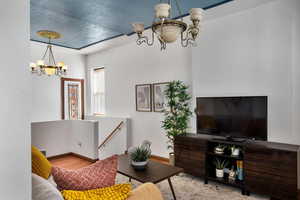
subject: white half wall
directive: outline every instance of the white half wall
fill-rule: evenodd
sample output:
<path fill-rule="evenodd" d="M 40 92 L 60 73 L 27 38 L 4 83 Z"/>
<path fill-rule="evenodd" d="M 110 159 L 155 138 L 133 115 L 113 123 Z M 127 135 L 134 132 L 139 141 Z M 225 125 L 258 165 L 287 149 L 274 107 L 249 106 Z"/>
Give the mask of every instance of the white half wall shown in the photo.
<path fill-rule="evenodd" d="M 119 116 L 131 119 L 130 135 L 132 136 L 130 142 L 133 146 L 137 146 L 141 144 L 143 140 L 148 140 L 152 142 L 152 148 L 153 154 L 168 157 L 168 152 L 166 143 L 167 139 L 161 126 L 161 122 L 163 119 L 163 113 L 147 112 L 137 112 L 135 106 L 135 85 L 140 84 L 164 82 L 175 80 L 180 80 L 185 81 L 189 86 L 191 83 L 191 54 L 189 49 L 178 47 L 178 44 L 172 44 L 168 46 L 166 51 L 160 51 L 159 47 L 156 43 L 153 47 L 137 46 L 135 42 L 136 35 L 134 35 L 131 42 L 122 46 L 110 49 L 93 54 L 88 55 L 87 60 L 87 76 L 92 68 L 102 66 L 105 68 L 106 114 L 109 116 Z M 87 91 L 87 106 L 90 105 L 90 90 L 88 86 Z M 87 108 L 89 114 L 92 114 L 89 106 Z"/>
<path fill-rule="evenodd" d="M 201 38 L 198 47 L 192 50 L 192 65 L 194 101 L 197 96 L 242 96 L 265 95 L 269 97 L 268 120 L 268 140 L 273 141 L 287 143 L 300 144 L 299 127 L 299 57 L 299 39 L 300 35 L 299 26 L 299 1 L 293 0 L 287 1 L 281 0 L 277 0 L 246 10 L 220 18 L 208 21 L 204 24 Z"/>
<path fill-rule="evenodd" d="M 39 76 L 35 74 L 32 77 L 32 97 L 33 103 L 32 120 L 33 122 L 46 121 L 61 120 L 61 93 L 60 86 L 61 88 L 60 78 L 56 76 Z M 64 48 L 56 46 L 53 46 L 53 50 L 55 58 L 57 62 L 62 61 L 68 66 L 68 74 L 64 77 L 71 78 L 76 78 L 85 79 L 85 55 L 80 55 L 78 51 Z M 46 48 L 46 44 L 35 42 L 30 42 L 30 55 L 31 62 L 35 62 L 41 58 Z M 29 66 L 27 69 L 29 70 Z"/>
<path fill-rule="evenodd" d="M 0 117 L 0 156 L 2 159 L 2 163 L 0 166 L 0 199 L 13 200 L 31 200 L 31 168 L 30 133 L 31 90 L 30 77 L 28 70 L 27 63 L 29 63 L 29 0 L 20 1 L 18 0 L 5 0 L 1 1 L 0 12 L 0 25 L 1 29 L 0 34 L 0 82 L 1 86 L 0 89 L 1 93 L 0 106 L 1 110 Z"/>
<path fill-rule="evenodd" d="M 98 159 L 98 153 L 97 149 L 98 145 L 98 121 L 78 120 L 58 120 L 60 121 L 36 122 L 31 124 L 32 128 L 31 138 L 32 140 L 32 144 L 41 150 L 46 150 L 46 156 L 49 157 L 63 154 L 72 152 L 92 159 Z"/>

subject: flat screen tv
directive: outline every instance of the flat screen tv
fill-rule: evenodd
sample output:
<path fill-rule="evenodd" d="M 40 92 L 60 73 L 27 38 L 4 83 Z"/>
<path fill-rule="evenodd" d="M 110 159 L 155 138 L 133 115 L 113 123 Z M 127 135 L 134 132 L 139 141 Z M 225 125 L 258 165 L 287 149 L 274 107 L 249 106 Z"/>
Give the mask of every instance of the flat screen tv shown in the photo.
<path fill-rule="evenodd" d="M 197 97 L 197 106 L 196 110 L 197 118 L 197 134 L 204 134 L 234 138 L 243 138 L 259 140 L 267 140 L 267 113 L 268 101 L 266 96 L 248 96 L 244 97 Z"/>

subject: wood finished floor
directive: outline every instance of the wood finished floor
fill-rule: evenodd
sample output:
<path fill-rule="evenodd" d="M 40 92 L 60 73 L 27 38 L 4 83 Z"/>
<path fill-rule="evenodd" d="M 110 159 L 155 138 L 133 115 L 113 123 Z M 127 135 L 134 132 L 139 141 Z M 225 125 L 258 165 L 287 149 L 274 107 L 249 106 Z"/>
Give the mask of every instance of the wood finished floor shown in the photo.
<path fill-rule="evenodd" d="M 93 162 L 88 161 L 78 157 L 71 155 L 68 155 L 58 158 L 49 159 L 49 160 L 53 166 L 62 167 L 60 168 L 70 169 L 72 170 L 81 168 L 92 164 Z M 151 160 L 157 161 L 165 164 L 169 164 L 165 161 L 163 161 L 155 158 L 151 158 Z"/>

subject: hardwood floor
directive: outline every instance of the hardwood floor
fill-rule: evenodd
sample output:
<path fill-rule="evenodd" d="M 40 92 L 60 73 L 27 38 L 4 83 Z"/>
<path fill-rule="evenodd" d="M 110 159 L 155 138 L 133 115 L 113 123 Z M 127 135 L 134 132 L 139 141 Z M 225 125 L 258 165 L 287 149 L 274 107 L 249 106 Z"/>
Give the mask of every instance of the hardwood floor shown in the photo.
<path fill-rule="evenodd" d="M 76 156 L 72 155 L 67 155 L 57 158 L 50 158 L 49 160 L 53 166 L 62 167 L 60 168 L 70 169 L 72 170 L 81 168 L 92 164 L 93 162 L 85 160 Z M 152 160 L 166 164 L 168 164 L 169 163 L 165 161 L 167 160 L 163 160 L 156 157 L 154 157 L 150 159 Z"/>
<path fill-rule="evenodd" d="M 72 170 L 81 168 L 92 164 L 93 162 L 85 160 L 76 156 L 72 155 L 67 155 L 59 158 L 55 158 L 49 159 L 49 160 L 53 166 L 55 166 L 67 169 L 72 169 Z"/>

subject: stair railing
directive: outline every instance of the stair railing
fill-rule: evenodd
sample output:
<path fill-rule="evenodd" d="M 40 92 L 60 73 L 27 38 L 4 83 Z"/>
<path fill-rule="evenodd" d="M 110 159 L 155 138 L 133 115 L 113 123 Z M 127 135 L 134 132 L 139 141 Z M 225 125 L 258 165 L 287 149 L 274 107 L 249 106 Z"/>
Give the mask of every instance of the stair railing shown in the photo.
<path fill-rule="evenodd" d="M 112 138 L 117 132 L 119 132 L 124 124 L 124 121 L 121 121 L 116 127 L 105 139 L 99 146 L 98 149 L 99 150 L 104 147 L 105 147 L 105 146 Z"/>

